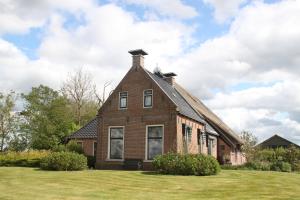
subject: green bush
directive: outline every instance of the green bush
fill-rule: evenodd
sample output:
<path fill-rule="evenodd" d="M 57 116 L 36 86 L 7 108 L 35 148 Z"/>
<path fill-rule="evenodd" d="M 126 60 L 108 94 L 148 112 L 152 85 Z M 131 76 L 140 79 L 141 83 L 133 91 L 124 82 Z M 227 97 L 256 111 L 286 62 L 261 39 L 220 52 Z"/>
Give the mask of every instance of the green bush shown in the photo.
<path fill-rule="evenodd" d="M 87 166 L 87 158 L 83 155 L 73 152 L 56 152 L 52 153 L 48 156 L 42 159 L 40 165 L 41 169 L 45 170 L 64 171 L 76 171 L 85 169 Z"/>
<path fill-rule="evenodd" d="M 72 140 L 68 142 L 66 146 L 67 151 L 79 153 L 77 154 L 83 154 L 84 152 L 82 146 L 77 143 L 76 140 Z"/>
<path fill-rule="evenodd" d="M 66 145 L 60 144 L 56 146 L 53 148 L 52 149 L 53 152 L 75 152 L 81 154 L 85 153 L 84 152 L 83 149 L 81 145 L 77 144 L 76 140 L 73 140 L 69 141 Z"/>
<path fill-rule="evenodd" d="M 50 152 L 48 151 L 42 151 L 33 150 L 24 152 L 19 152 L 9 151 L 4 153 L 0 153 L 0 166 L 11 166 L 30 167 L 39 167 L 40 163 L 40 160 L 50 154 Z"/>
<path fill-rule="evenodd" d="M 60 144 L 52 148 L 52 151 L 55 152 L 63 152 L 68 151 L 68 148 L 67 150 L 66 145 Z"/>
<path fill-rule="evenodd" d="M 95 168 L 96 161 L 96 157 L 94 156 L 87 156 L 87 164 L 88 168 Z"/>
<path fill-rule="evenodd" d="M 271 165 L 270 162 L 261 162 L 263 161 L 259 162 L 258 161 L 254 162 L 249 162 L 242 166 L 246 167 L 244 168 L 246 169 L 253 170 L 268 171 L 271 169 Z"/>
<path fill-rule="evenodd" d="M 287 172 L 291 172 L 291 164 L 287 162 L 281 161 L 277 161 L 273 163 L 272 162 L 271 169 L 271 170 L 276 171 Z"/>
<path fill-rule="evenodd" d="M 201 155 L 201 154 L 194 155 L 190 154 L 184 155 L 172 153 L 168 153 L 168 154 L 156 156 L 153 162 L 152 163 L 153 165 L 155 170 L 159 172 L 164 174 L 185 175 L 197 175 L 202 176 L 209 175 L 213 175 L 217 174 L 220 170 L 220 166 L 216 159 L 210 156 Z"/>

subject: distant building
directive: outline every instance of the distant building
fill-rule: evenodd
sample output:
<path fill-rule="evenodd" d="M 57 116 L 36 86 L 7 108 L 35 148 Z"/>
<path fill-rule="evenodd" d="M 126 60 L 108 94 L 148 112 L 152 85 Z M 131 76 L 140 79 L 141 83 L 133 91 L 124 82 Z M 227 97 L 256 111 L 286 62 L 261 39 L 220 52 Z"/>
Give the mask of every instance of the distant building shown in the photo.
<path fill-rule="evenodd" d="M 284 138 L 279 136 L 279 135 L 276 134 L 274 135 L 268 139 L 264 141 L 257 145 L 258 147 L 265 148 L 276 148 L 280 147 L 287 148 L 292 145 L 296 146 L 296 147 L 300 148 L 300 146 Z"/>

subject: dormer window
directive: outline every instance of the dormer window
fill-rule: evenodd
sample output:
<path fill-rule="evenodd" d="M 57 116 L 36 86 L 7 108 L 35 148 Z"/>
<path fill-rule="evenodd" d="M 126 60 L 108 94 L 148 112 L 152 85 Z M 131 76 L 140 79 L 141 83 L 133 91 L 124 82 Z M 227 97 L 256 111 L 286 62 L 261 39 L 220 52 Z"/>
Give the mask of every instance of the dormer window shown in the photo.
<path fill-rule="evenodd" d="M 149 90 L 144 90 L 144 108 L 151 108 L 153 105 L 153 90 L 151 89 L 147 89 Z"/>
<path fill-rule="evenodd" d="M 128 92 L 120 92 L 119 95 L 119 108 L 122 109 L 126 109 L 127 107 L 128 101 L 127 103 L 128 97 Z"/>

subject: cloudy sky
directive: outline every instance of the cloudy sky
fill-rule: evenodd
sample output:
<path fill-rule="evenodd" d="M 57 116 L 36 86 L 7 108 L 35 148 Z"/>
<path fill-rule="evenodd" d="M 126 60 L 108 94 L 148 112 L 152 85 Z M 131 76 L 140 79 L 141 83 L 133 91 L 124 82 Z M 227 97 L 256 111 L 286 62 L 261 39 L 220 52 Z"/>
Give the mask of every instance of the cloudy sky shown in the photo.
<path fill-rule="evenodd" d="M 171 71 L 178 74 L 177 81 L 203 101 L 237 132 L 244 130 L 252 132 L 262 140 L 276 133 L 300 144 L 300 0 L 232 0 L 226 1 L 218 0 L 67 0 L 0 0 L 0 91 L 14 90 L 18 92 L 27 92 L 33 86 L 45 84 L 56 89 L 60 88 L 63 81 L 69 73 L 80 68 L 93 74 L 94 80 L 100 88 L 105 81 L 112 81 L 115 87 L 131 66 L 131 58 L 127 50 L 142 48 L 149 53 L 146 59 L 146 68 L 152 70 L 158 65 L 165 73 Z"/>

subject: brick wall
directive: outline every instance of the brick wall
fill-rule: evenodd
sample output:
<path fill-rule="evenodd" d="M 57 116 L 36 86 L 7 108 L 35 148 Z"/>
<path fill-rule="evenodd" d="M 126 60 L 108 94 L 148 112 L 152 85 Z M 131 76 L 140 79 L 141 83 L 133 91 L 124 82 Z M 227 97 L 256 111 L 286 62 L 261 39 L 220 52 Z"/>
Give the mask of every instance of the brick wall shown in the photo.
<path fill-rule="evenodd" d="M 203 131 L 204 129 L 204 125 L 188 118 L 183 116 L 177 116 L 177 144 L 178 144 L 177 148 L 177 152 L 184 153 L 183 144 L 182 127 L 182 123 L 192 128 L 192 134 L 191 141 L 188 145 L 188 153 L 197 154 L 197 153 L 201 153 L 206 155 L 208 154 L 208 150 L 207 143 L 201 139 L 200 144 L 199 146 L 198 144 L 198 140 L 197 135 L 198 131 L 197 130 L 199 129 Z M 211 155 L 217 158 L 217 139 L 215 136 L 209 135 L 210 139 L 213 139 L 213 143 L 212 148 Z"/>
<path fill-rule="evenodd" d="M 110 166 L 115 167 L 122 163 L 118 161 L 108 161 L 108 146 L 109 126 L 124 126 L 124 158 L 138 159 L 145 160 L 146 150 L 145 152 L 146 136 L 146 125 L 164 125 L 164 135 L 163 152 L 165 153 L 172 150 L 176 152 L 176 111 L 175 106 L 157 85 L 151 79 L 142 68 L 131 68 L 129 72 L 126 75 L 102 108 L 99 113 L 98 120 L 100 125 L 98 131 L 98 142 L 100 147 L 97 151 L 97 168 L 109 168 Z M 153 89 L 153 108 L 143 108 L 143 91 L 147 89 Z M 119 93 L 124 91 L 128 91 L 128 104 L 127 109 L 119 110 Z"/>
<path fill-rule="evenodd" d="M 96 142 L 96 139 L 77 139 L 76 142 L 81 143 L 82 143 L 83 150 L 85 155 L 92 156 L 94 156 L 94 142 Z"/>

